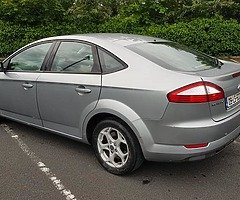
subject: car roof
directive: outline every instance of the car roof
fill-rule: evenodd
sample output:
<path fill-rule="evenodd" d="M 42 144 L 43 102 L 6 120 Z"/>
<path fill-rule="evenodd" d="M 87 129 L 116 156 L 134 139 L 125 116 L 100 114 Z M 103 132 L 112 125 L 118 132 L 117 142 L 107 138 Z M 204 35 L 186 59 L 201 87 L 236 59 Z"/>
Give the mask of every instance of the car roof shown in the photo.
<path fill-rule="evenodd" d="M 125 46 L 141 43 L 150 42 L 165 42 L 168 40 L 164 40 L 159 38 L 147 36 L 137 35 L 130 34 L 114 33 L 93 33 L 89 34 L 70 35 L 60 36 L 59 36 L 42 39 L 41 41 L 52 40 L 71 39 L 76 39 L 83 40 L 85 41 L 94 43 L 98 45 L 99 43 L 99 45 L 104 42 L 105 43 L 109 43 L 113 44 L 113 43 L 118 45 Z"/>

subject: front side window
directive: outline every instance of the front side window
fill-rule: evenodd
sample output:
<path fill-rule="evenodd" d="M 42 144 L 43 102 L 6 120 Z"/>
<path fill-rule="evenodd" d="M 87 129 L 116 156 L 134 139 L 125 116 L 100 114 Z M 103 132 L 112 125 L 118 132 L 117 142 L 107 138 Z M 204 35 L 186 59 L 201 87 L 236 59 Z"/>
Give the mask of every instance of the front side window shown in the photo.
<path fill-rule="evenodd" d="M 52 44 L 53 43 L 46 43 L 44 44 L 40 44 L 36 46 L 31 47 L 28 49 L 18 54 L 10 60 L 9 67 L 8 71 L 40 71 L 44 60 Z"/>
<path fill-rule="evenodd" d="M 92 46 L 87 44 L 76 42 L 61 42 L 53 62 L 52 66 L 51 71 L 56 72 L 62 72 L 68 73 L 66 72 L 75 73 L 93 73 L 95 70 L 95 65 Z"/>
<path fill-rule="evenodd" d="M 122 62 L 118 59 L 101 49 L 98 50 L 99 54 L 100 62 L 102 67 L 103 73 L 110 73 L 118 71 L 126 68 L 127 67 L 125 63 Z"/>

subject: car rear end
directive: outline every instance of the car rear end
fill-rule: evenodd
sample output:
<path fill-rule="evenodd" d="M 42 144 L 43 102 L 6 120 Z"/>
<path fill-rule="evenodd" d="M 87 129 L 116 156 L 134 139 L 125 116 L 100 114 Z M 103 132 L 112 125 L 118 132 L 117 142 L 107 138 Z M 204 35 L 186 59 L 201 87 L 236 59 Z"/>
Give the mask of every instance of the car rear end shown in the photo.
<path fill-rule="evenodd" d="M 128 48 L 154 63 L 172 72 L 176 73 L 175 79 L 170 81 L 171 89 L 167 90 L 166 97 L 168 100 L 168 104 L 164 114 L 160 120 L 144 119 L 138 120 L 134 122 L 135 126 L 151 135 L 151 140 L 147 137 L 143 138 L 144 147 L 143 151 L 146 159 L 158 161 L 190 161 L 202 159 L 216 154 L 238 137 L 240 132 L 240 65 L 227 62 L 222 63 L 216 59 L 194 51 L 190 50 L 175 43 L 152 43 L 136 45 Z M 181 85 L 179 80 L 183 79 L 188 77 L 195 77 L 197 81 L 191 81 L 187 84 Z"/>

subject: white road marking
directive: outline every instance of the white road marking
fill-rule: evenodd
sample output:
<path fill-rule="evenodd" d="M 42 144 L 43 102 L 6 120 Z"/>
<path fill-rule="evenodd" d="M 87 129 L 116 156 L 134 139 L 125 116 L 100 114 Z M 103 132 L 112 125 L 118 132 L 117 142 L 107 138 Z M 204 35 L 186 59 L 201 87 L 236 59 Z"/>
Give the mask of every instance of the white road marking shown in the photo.
<path fill-rule="evenodd" d="M 239 144 L 240 144 L 240 141 L 238 140 L 236 140 L 232 143 Z"/>
<path fill-rule="evenodd" d="M 22 150 L 38 167 L 51 181 L 54 186 L 66 199 L 67 200 L 77 200 L 77 198 L 72 194 L 70 190 L 65 187 L 62 183 L 60 179 L 58 179 L 54 173 L 42 162 L 40 158 L 36 156 L 34 152 L 20 139 L 18 135 L 17 136 L 9 126 L 5 124 L 1 124 L 1 127 L 16 141 L 18 145 Z"/>

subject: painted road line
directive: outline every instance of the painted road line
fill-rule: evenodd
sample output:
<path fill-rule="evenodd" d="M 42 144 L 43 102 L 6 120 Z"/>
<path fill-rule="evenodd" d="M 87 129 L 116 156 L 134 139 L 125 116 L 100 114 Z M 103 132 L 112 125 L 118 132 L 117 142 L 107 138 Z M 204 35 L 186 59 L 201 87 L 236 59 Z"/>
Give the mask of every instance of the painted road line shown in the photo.
<path fill-rule="evenodd" d="M 67 199 L 65 200 L 77 200 L 77 198 L 72 194 L 70 190 L 65 187 L 60 179 L 59 180 L 55 174 L 54 174 L 50 168 L 46 166 L 36 154 L 24 143 L 22 139 L 20 139 L 18 135 L 14 133 L 12 129 L 6 124 L 1 124 L 1 126 L 11 137 L 18 145 L 22 150 L 38 167 L 48 178 L 52 183 L 57 190 Z"/>
<path fill-rule="evenodd" d="M 232 143 L 239 144 L 240 144 L 240 141 L 236 140 Z"/>

